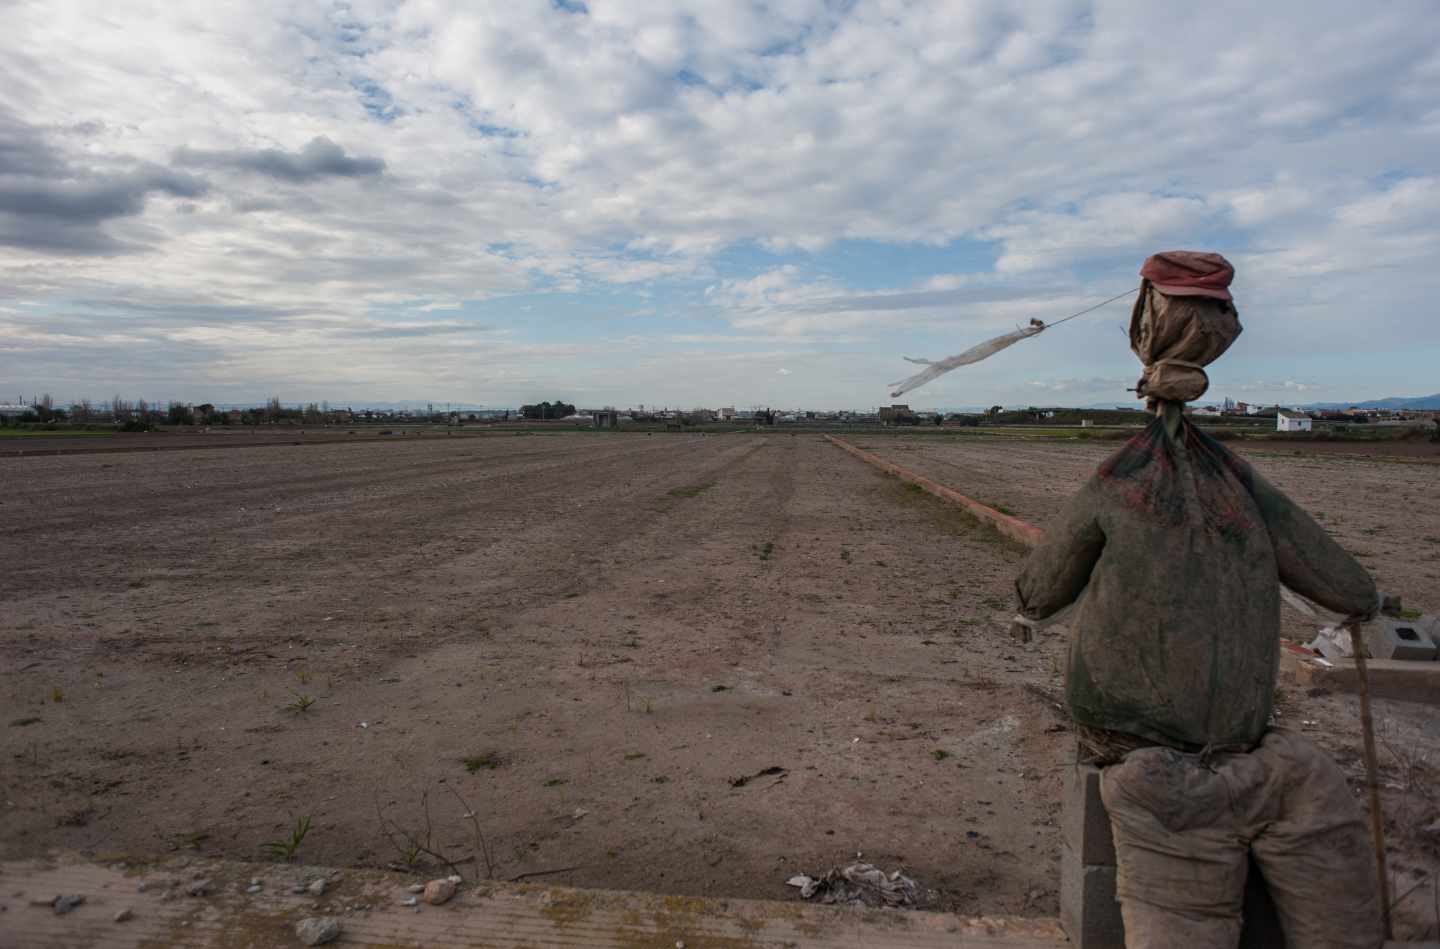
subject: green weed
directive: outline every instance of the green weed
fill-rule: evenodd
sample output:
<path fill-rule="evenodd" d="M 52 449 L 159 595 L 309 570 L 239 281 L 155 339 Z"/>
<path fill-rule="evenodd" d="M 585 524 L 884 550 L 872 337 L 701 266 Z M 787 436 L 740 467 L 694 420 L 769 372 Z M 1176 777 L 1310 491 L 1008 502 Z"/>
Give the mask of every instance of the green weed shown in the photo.
<path fill-rule="evenodd" d="M 484 755 L 467 757 L 460 760 L 468 773 L 475 774 L 482 770 L 496 770 L 503 763 L 499 755 L 495 753 L 489 753 Z"/>
<path fill-rule="evenodd" d="M 311 819 L 308 815 L 298 819 L 295 828 L 287 838 L 265 842 L 261 844 L 261 849 L 274 858 L 286 861 L 293 859 L 311 829 Z"/>

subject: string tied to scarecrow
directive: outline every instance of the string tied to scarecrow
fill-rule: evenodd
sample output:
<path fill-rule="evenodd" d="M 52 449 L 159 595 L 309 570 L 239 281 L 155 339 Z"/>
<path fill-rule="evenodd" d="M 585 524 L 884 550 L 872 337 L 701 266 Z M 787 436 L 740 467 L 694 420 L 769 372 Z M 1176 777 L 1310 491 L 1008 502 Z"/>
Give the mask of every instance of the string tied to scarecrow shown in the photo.
<path fill-rule="evenodd" d="M 1229 289 L 1234 273 L 1233 266 L 1218 252 L 1168 251 L 1149 256 L 1139 272 L 1142 278 L 1129 329 L 1132 349 L 1146 368 L 1134 391 L 1153 409 L 1158 402 L 1184 403 L 1197 399 L 1208 390 L 1209 380 L 1203 368 L 1224 353 L 1242 331 Z M 1015 344 L 1137 292 L 1133 288 L 1048 324 L 1032 318 L 1027 326 L 980 343 L 942 361 L 902 357 L 926 369 L 890 385 L 895 398 L 960 367 L 977 363 Z M 1221 306 L 1202 304 L 1201 300 L 1220 300 Z"/>

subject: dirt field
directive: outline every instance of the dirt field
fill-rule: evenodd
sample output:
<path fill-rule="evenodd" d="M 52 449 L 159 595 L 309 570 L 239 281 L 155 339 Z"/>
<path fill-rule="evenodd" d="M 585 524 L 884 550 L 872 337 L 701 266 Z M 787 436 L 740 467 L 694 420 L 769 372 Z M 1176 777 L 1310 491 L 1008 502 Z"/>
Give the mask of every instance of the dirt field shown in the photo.
<path fill-rule="evenodd" d="M 459 861 L 474 854 L 467 804 L 488 837 L 498 877 L 543 873 L 554 882 L 720 896 L 794 898 L 784 879 L 854 859 L 904 866 L 959 912 L 1056 914 L 1059 787 L 1073 741 L 1035 688 L 1056 689 L 1063 642 L 1016 647 L 1004 635 L 1021 550 L 810 435 L 628 435 L 459 438 L 239 450 L 1 458 L 4 572 L 0 573 L 1 857 L 31 856 L 52 848 L 141 855 L 178 850 L 253 859 L 304 815 L 314 819 L 299 860 L 378 866 L 404 859 L 384 831 L 422 834 L 428 793 L 433 848 Z M 1432 609 L 1440 566 L 1440 467 L 1339 457 L 1256 456 L 1264 473 L 1315 510 L 1406 605 Z M 1044 523 L 1110 446 L 865 437 L 857 442 L 1028 520 Z M 1359 760 L 1350 698 L 1290 695 L 1282 714 L 1325 724 L 1343 761 Z M 1394 791 L 1405 874 L 1429 859 L 1415 822 L 1434 819 L 1433 801 Z M 1395 741 L 1419 754 L 1440 740 L 1421 713 L 1388 708 Z"/>

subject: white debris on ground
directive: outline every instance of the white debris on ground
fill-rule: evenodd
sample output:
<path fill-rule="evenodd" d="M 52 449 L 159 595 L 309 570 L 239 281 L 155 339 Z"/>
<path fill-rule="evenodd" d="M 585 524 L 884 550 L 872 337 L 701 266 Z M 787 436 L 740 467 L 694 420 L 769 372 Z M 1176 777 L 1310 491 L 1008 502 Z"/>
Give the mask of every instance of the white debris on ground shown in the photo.
<path fill-rule="evenodd" d="M 1353 644 L 1348 630 L 1339 626 L 1327 626 L 1320 627 L 1315 639 L 1306 645 L 1307 648 L 1331 660 L 1353 658 Z"/>
<path fill-rule="evenodd" d="M 800 888 L 800 898 L 822 903 L 898 907 L 917 907 L 926 901 L 927 894 L 915 880 L 896 870 L 888 874 L 869 863 L 856 863 L 842 868 L 833 868 L 821 878 L 800 874 L 788 879 L 786 884 Z"/>

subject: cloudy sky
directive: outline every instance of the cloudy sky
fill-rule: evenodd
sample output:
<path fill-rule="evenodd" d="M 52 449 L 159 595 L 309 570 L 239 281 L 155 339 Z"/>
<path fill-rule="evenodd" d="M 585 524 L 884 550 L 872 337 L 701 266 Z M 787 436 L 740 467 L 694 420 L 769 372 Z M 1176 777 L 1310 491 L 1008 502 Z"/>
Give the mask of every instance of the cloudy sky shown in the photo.
<path fill-rule="evenodd" d="M 867 407 L 888 402 L 886 383 L 911 373 L 901 355 L 940 358 L 1035 317 L 1051 321 L 1132 286 L 1144 256 L 1166 248 L 1217 249 L 1233 260 L 1244 335 L 1212 371 L 1211 397 L 1290 402 L 1427 394 L 1440 389 L 1440 22 L 1432 0 L 1355 3 L 984 2 L 520 0 L 195 3 L 8 0 L 0 51 L 0 395 L 228 401 L 429 399 L 505 406 L 555 396 L 579 403 Z M 1129 310 L 1118 302 L 912 393 L 914 406 L 1123 402 L 1139 368 L 1121 331 Z"/>

